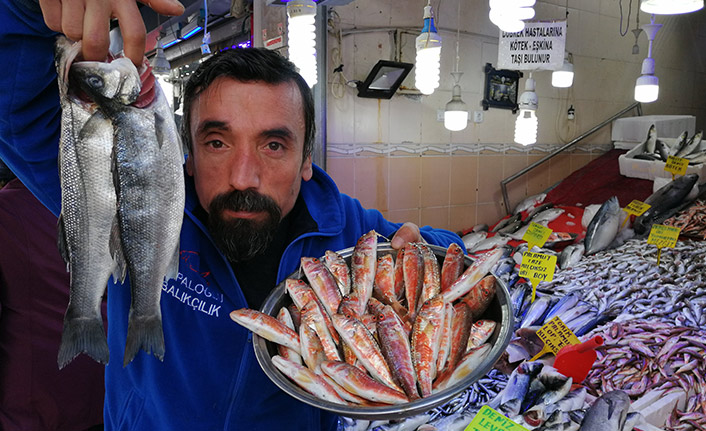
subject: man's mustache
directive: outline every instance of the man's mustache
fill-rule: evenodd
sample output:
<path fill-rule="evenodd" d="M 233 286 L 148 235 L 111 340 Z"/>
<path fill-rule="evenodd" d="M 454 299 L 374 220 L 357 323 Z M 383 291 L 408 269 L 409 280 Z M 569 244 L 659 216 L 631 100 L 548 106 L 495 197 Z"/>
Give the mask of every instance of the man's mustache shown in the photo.
<path fill-rule="evenodd" d="M 210 214 L 219 214 L 226 210 L 237 212 L 266 212 L 274 216 L 279 219 L 281 215 L 280 209 L 276 202 L 268 196 L 258 193 L 257 191 L 248 189 L 243 191 L 239 190 L 235 190 L 221 194 L 215 197 L 209 206 Z"/>

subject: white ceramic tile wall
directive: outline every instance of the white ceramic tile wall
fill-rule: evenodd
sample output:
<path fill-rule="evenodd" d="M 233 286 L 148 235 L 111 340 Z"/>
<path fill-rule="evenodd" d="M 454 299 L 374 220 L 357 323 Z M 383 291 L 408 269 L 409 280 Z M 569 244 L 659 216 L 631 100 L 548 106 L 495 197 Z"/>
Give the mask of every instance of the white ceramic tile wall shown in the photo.
<path fill-rule="evenodd" d="M 335 177 L 366 182 L 366 187 L 349 187 L 363 202 L 381 205 L 392 218 L 412 215 L 418 220 L 445 220 L 444 206 L 448 206 L 448 228 L 459 229 L 469 222 L 490 223 L 503 212 L 498 181 L 542 157 L 542 151 L 527 156 L 506 154 L 504 148 L 513 141 L 515 116 L 509 110 L 495 109 L 483 111 L 480 104 L 484 89 L 484 65 L 497 63 L 498 30 L 487 18 L 487 0 L 462 1 L 460 17 L 457 12 L 458 0 L 432 1 L 438 28 L 443 39 L 440 88 L 430 96 L 399 95 L 389 100 L 359 99 L 354 88 L 341 86 L 332 91 L 333 76 L 329 75 L 327 116 L 328 142 L 330 146 L 372 148 L 388 161 L 375 160 L 375 176 L 386 185 L 375 187 L 372 196 L 364 196 L 372 179 L 361 180 L 371 166 L 359 158 L 371 155 L 329 151 L 329 157 L 338 160 L 330 165 Z M 647 39 L 643 33 L 639 39 L 640 55 L 632 55 L 637 1 L 627 22 L 628 2 L 623 0 L 622 37 L 619 2 L 615 0 L 568 0 L 567 50 L 572 51 L 576 74 L 573 87 L 569 90 L 552 88 L 548 71 L 533 73 L 540 99 L 538 145 L 546 150 L 564 143 L 633 102 L 633 87 L 647 50 Z M 347 80 L 363 80 L 378 59 L 396 59 L 392 28 L 399 29 L 401 60 L 414 63 L 414 40 L 422 24 L 422 12 L 428 0 L 355 0 L 348 5 L 331 8 L 339 19 L 336 30 L 344 29 L 341 47 L 333 33 L 329 32 L 329 72 L 342 63 Z M 660 100 L 643 106 L 644 114 L 689 114 L 697 116 L 697 129 L 706 126 L 706 23 L 706 10 L 694 14 L 655 18 L 663 25 L 652 48 L 660 83 Z M 401 175 L 407 162 L 417 186 L 421 158 L 454 156 L 435 153 L 433 148 L 451 148 L 457 144 L 464 148 L 463 157 L 471 157 L 478 169 L 472 180 L 459 184 L 453 181 L 455 169 L 468 169 L 465 164 L 449 163 L 452 178 L 448 201 L 442 196 L 416 198 L 417 192 L 401 190 L 408 183 L 379 175 Z M 509 187 L 512 200 L 523 198 L 522 194 L 534 193 L 596 157 L 609 146 L 610 130 L 606 128 L 577 148 L 577 153 L 539 169 Z M 468 127 L 461 132 L 448 132 L 437 119 L 437 114 L 451 98 L 456 52 L 456 27 L 461 22 L 459 44 L 462 96 L 471 114 Z M 538 20 L 563 19 L 566 15 L 566 0 L 538 0 L 536 7 Z M 566 121 L 566 110 L 572 104 L 577 114 L 573 122 Z M 414 69 L 402 85 L 408 90 L 414 88 Z M 404 152 L 413 146 L 433 150 L 417 154 Z M 482 111 L 483 123 L 473 124 L 473 111 Z M 406 149 L 387 156 L 384 150 L 401 146 Z M 649 22 L 648 14 L 640 13 L 640 24 Z M 497 146 L 497 151 L 476 151 L 489 146 Z M 527 72 L 519 84 L 522 91 L 527 76 Z M 423 193 L 429 190 L 427 178 L 424 183 Z M 466 182 L 469 190 L 462 190 Z"/>

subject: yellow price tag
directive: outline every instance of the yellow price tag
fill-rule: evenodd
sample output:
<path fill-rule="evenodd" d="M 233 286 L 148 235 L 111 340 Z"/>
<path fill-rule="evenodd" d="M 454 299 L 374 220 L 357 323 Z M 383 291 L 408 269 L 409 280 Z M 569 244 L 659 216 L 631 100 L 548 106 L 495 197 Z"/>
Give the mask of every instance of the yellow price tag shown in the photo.
<path fill-rule="evenodd" d="M 675 247 L 680 233 L 681 229 L 673 226 L 654 224 L 651 229 L 647 242 L 648 244 L 652 244 L 660 248 L 666 247 L 671 248 Z"/>
<path fill-rule="evenodd" d="M 578 344 L 581 342 L 577 337 L 564 323 L 558 316 L 556 316 L 546 323 L 537 331 L 537 335 L 544 343 L 544 348 L 530 360 L 533 361 L 539 358 L 546 353 L 557 354 L 559 350 L 565 346 L 570 345 Z"/>
<path fill-rule="evenodd" d="M 528 431 L 527 429 L 516 423 L 487 405 L 483 405 L 477 414 L 465 429 L 464 431 Z"/>
<path fill-rule="evenodd" d="M 685 158 L 676 157 L 672 156 L 668 156 L 668 158 L 665 164 L 664 170 L 673 174 L 673 178 L 675 174 L 676 175 L 685 175 L 686 173 L 689 162 L 689 160 Z"/>
<path fill-rule="evenodd" d="M 638 200 L 634 200 L 628 204 L 624 209 L 624 211 L 631 215 L 640 216 L 652 206 Z"/>
<path fill-rule="evenodd" d="M 658 249 L 657 262 L 657 266 L 660 266 L 661 254 L 661 249 L 665 247 L 671 248 L 675 247 L 681 230 L 682 229 L 672 226 L 653 224 L 647 242 L 649 244 L 655 245 Z"/>
<path fill-rule="evenodd" d="M 522 239 L 528 243 L 528 250 L 532 249 L 534 245 L 539 247 L 543 247 L 553 230 L 534 222 L 531 222 L 522 238 Z"/>
<path fill-rule="evenodd" d="M 535 298 L 537 285 L 543 281 L 552 281 L 556 266 L 557 256 L 535 253 L 527 251 L 523 255 L 520 268 L 519 276 L 529 280 L 533 288 L 531 301 L 533 302 Z"/>

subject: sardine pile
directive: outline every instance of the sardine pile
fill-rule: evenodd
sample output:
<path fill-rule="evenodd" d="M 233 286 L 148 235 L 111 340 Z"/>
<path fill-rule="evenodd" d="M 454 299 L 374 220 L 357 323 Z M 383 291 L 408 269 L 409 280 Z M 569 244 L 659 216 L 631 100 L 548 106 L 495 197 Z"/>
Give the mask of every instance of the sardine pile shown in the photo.
<path fill-rule="evenodd" d="M 574 292 L 580 295 L 583 300 L 595 305 L 599 314 L 615 317 L 617 321 L 654 318 L 677 325 L 700 327 L 706 326 L 706 313 L 702 312 L 706 304 L 706 282 L 702 274 L 706 269 L 706 242 L 687 240 L 679 241 L 675 248 L 662 248 L 659 267 L 657 265 L 657 249 L 641 240 L 632 239 L 620 247 L 585 257 L 571 268 L 557 273 L 552 281 L 540 285 L 540 291 L 559 296 Z"/>
<path fill-rule="evenodd" d="M 697 328 L 677 326 L 662 322 L 641 320 L 621 323 L 612 323 L 593 332 L 602 336 L 605 343 L 597 349 L 598 359 L 584 382 L 590 393 L 597 396 L 615 389 L 622 389 L 635 400 L 651 389 L 664 390 L 662 397 L 673 391 L 682 390 L 690 395 L 685 410 L 675 409 L 666 424 L 669 430 L 706 429 L 706 332 Z"/>
<path fill-rule="evenodd" d="M 680 235 L 697 239 L 706 240 L 706 201 L 698 199 L 685 210 L 678 214 L 666 220 L 663 224 L 677 227 L 681 229 Z"/>
<path fill-rule="evenodd" d="M 281 347 L 272 360 L 274 366 L 306 391 L 319 398 L 333 403 L 355 405 L 401 404 L 431 395 L 464 379 L 482 363 L 492 348 L 488 341 L 497 328 L 495 321 L 480 319 L 496 294 L 496 278 L 488 273 L 501 257 L 498 250 L 480 256 L 466 269 L 462 249 L 454 243 L 446 251 L 442 266 L 430 247 L 422 243 L 408 244 L 398 252 L 395 260 L 392 253 L 377 253 L 377 232 L 371 231 L 360 238 L 353 250 L 349 269 L 343 257 L 329 250 L 322 260 L 302 257 L 302 268 L 307 280 L 290 278 L 284 282 L 293 305 L 279 310 L 280 320 L 255 310 L 243 309 L 233 311 L 230 315 L 233 320 Z"/>

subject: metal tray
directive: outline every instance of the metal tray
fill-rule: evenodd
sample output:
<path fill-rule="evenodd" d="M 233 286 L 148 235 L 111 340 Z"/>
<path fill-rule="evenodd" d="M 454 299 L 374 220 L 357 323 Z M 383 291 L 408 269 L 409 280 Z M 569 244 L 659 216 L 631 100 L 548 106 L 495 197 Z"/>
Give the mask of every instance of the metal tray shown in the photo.
<path fill-rule="evenodd" d="M 463 380 L 447 388 L 428 397 L 404 404 L 372 407 L 366 406 L 343 405 L 324 401 L 306 392 L 275 368 L 271 361 L 271 357 L 277 354 L 276 345 L 253 333 L 253 344 L 256 357 L 265 374 L 286 393 L 304 403 L 347 417 L 371 420 L 383 420 L 398 419 L 423 413 L 449 401 L 490 371 L 505 350 L 513 334 L 514 323 L 509 292 L 506 284 L 497 278 L 496 294 L 487 311 L 480 317 L 494 320 L 499 323 L 489 341 L 493 346 L 485 360 L 478 368 Z M 275 317 L 280 308 L 290 304 L 291 300 L 286 293 L 284 281 L 269 294 L 260 311 Z M 390 247 L 390 243 L 379 243 L 377 248 L 378 256 L 398 252 Z M 446 253 L 446 248 L 430 245 L 441 265 Z M 338 252 L 349 265 L 353 247 Z M 288 277 L 298 279 L 303 277 L 303 272 L 297 271 Z M 466 268 L 472 264 L 473 260 L 466 254 L 465 261 Z"/>

